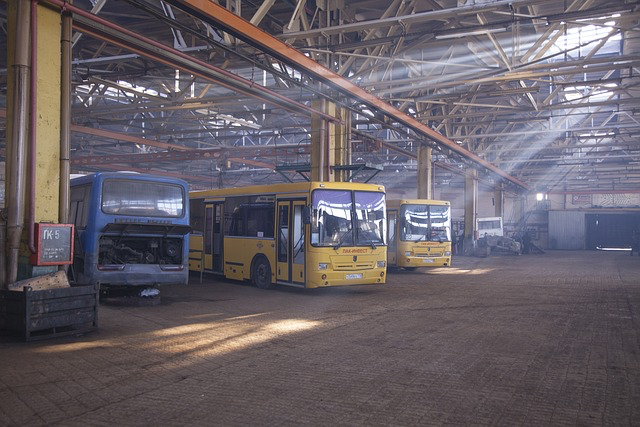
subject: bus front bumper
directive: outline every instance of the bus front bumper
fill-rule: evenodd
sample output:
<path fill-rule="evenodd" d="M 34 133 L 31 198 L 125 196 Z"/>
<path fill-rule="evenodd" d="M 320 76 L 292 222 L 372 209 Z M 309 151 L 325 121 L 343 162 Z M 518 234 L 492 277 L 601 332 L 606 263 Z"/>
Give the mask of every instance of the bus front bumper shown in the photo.
<path fill-rule="evenodd" d="M 399 257 L 396 264 L 400 267 L 436 267 L 451 266 L 451 256 L 432 257 L 406 256 L 402 257 Z"/>
<path fill-rule="evenodd" d="M 188 284 L 188 268 L 186 265 L 176 266 L 162 266 L 155 264 L 134 265 L 128 264 L 127 265 L 113 266 L 107 265 L 101 266 L 95 265 L 93 271 L 93 282 L 102 286 L 149 286 L 176 284 Z"/>
<path fill-rule="evenodd" d="M 321 270 L 312 272 L 308 274 L 306 288 L 312 288 L 355 285 L 374 284 L 382 284 L 386 283 L 386 268 L 375 268 L 370 270 L 348 271 L 330 271 L 324 272 Z"/>

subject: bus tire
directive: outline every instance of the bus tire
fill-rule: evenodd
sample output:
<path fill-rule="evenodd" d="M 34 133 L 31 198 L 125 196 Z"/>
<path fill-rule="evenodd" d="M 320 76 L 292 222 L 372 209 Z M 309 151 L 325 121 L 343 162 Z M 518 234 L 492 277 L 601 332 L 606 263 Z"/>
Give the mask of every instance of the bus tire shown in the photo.
<path fill-rule="evenodd" d="M 270 264 L 267 258 L 263 256 L 258 256 L 253 259 L 251 270 L 251 281 L 257 288 L 264 289 L 271 289 L 275 287 L 275 285 L 272 281 L 272 274 Z"/>

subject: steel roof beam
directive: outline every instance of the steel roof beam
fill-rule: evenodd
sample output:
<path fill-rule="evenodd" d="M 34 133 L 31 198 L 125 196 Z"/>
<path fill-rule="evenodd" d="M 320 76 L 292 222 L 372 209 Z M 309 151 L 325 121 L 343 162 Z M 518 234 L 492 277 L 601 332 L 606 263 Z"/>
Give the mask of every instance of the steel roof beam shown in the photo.
<path fill-rule="evenodd" d="M 187 147 L 139 137 L 127 134 L 100 129 L 71 124 L 71 132 L 81 133 L 111 139 L 149 146 L 160 148 L 166 150 L 176 150 L 180 151 L 191 150 Z M 0 117 L 6 117 L 6 109 L 0 109 Z"/>
<path fill-rule="evenodd" d="M 233 90 L 253 97 L 293 112 L 319 115 L 330 121 L 338 121 L 335 117 L 329 116 L 306 105 L 283 96 L 265 87 L 190 56 L 180 51 L 143 36 L 111 22 L 98 17 L 82 9 L 69 4 L 62 0 L 40 0 L 41 2 L 55 5 L 73 13 L 74 23 L 74 29 L 87 33 L 97 38 L 111 43 L 169 66 L 179 68 L 192 74 L 216 83 Z"/>
<path fill-rule="evenodd" d="M 199 160 L 228 159 L 224 156 L 233 156 L 229 158 L 243 159 L 242 162 L 247 163 L 249 157 L 272 157 L 292 155 L 306 155 L 310 154 L 310 144 L 299 145 L 278 146 L 273 145 L 265 146 L 258 145 L 254 146 L 225 147 L 206 149 L 195 149 L 187 151 L 169 151 L 154 153 L 126 154 L 122 154 L 98 156 L 82 156 L 74 157 L 71 161 L 72 166 L 87 165 L 98 165 L 118 163 L 132 163 L 136 164 L 162 162 L 180 162 L 194 160 Z"/>
<path fill-rule="evenodd" d="M 139 168 L 129 166 L 125 167 L 114 165 L 101 165 L 98 167 L 90 167 L 99 171 L 105 170 L 120 171 L 125 171 L 143 173 L 149 173 L 153 174 L 181 179 L 191 182 L 195 181 L 200 182 L 204 182 L 211 183 L 211 177 L 192 175 L 188 175 L 171 172 L 162 170 Z"/>
<path fill-rule="evenodd" d="M 458 154 L 524 189 L 529 189 L 526 184 L 467 150 L 434 130 L 366 91 L 334 72 L 316 62 L 302 53 L 267 33 L 252 25 L 245 20 L 222 7 L 208 0 L 166 0 L 171 4 L 194 16 L 199 18 L 206 22 L 212 22 L 225 31 L 276 58 L 307 73 L 339 91 L 364 103 L 371 108 L 384 114 L 401 124 L 410 128 L 415 132 Z M 491 5 L 507 6 L 514 1 L 500 1 Z"/>
<path fill-rule="evenodd" d="M 71 131 L 74 132 L 92 135 L 116 140 L 123 141 L 150 146 L 167 150 L 177 150 L 179 151 L 190 150 L 189 148 L 184 146 L 157 141 L 122 133 L 76 125 L 71 125 Z"/>
<path fill-rule="evenodd" d="M 505 8 L 549 2 L 553 0 L 502 0 L 480 5 L 464 6 L 452 8 L 391 17 L 381 19 L 364 21 L 334 26 L 325 28 L 321 28 L 283 34 L 280 38 L 287 39 L 304 38 L 338 34 L 346 32 L 354 32 L 368 30 L 375 28 L 383 28 L 398 25 L 405 25 L 418 24 L 431 21 L 445 20 L 451 18 L 458 18 L 465 16 L 474 15 L 481 12 L 490 12 L 501 8 Z"/>

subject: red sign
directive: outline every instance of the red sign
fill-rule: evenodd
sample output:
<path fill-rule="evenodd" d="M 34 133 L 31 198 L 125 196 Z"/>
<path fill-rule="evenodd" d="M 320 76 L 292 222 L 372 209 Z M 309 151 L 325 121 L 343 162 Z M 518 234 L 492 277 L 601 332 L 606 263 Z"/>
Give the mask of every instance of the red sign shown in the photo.
<path fill-rule="evenodd" d="M 35 246 L 36 252 L 32 254 L 30 260 L 31 264 L 40 266 L 72 264 L 73 260 L 74 234 L 74 228 L 73 224 L 61 224 L 37 223 L 35 226 L 35 233 L 36 239 Z"/>

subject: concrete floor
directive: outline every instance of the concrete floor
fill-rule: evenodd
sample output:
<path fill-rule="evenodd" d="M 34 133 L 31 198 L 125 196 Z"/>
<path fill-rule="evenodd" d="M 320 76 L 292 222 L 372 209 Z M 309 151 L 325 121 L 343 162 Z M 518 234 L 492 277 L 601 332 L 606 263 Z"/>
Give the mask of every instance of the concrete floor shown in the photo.
<path fill-rule="evenodd" d="M 583 252 L 554 252 L 543 255 L 497 256 L 484 259 L 457 257 L 453 268 L 391 273 L 387 285 L 310 290 L 281 288 L 267 292 L 245 285 L 210 279 L 184 287 L 163 287 L 161 305 L 153 307 L 128 307 L 100 306 L 100 330 L 84 336 L 28 343 L 0 339 L 0 425 L 265 425 L 424 425 L 428 424 L 569 425 L 640 425 L 640 258 L 621 253 Z"/>

